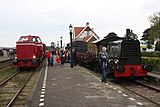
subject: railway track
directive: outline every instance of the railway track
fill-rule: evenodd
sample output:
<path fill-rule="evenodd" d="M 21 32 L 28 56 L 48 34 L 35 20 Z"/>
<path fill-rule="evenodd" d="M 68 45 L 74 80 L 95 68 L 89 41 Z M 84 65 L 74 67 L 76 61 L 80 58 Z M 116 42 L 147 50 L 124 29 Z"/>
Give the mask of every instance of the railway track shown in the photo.
<path fill-rule="evenodd" d="M 34 71 L 32 76 L 26 84 L 24 88 L 22 90 L 18 95 L 12 104 L 12 107 L 25 107 L 29 105 L 27 104 L 31 102 L 28 101 L 30 101 L 30 97 L 31 97 L 33 93 L 35 88 L 38 81 L 38 79 L 41 74 L 41 73 L 44 69 L 46 65 L 44 62 L 45 62 L 45 61 L 41 64 L 40 65 L 36 70 L 37 71 Z"/>
<path fill-rule="evenodd" d="M 157 105 L 158 106 L 160 106 L 160 89 L 154 86 L 144 83 L 140 81 L 136 81 L 132 83 L 128 82 L 130 83 L 124 83 L 120 85 L 120 86 L 129 91 L 138 95 L 151 102 Z"/>
<path fill-rule="evenodd" d="M 26 72 L 22 71 L 24 72 L 19 72 L 16 74 L 15 72 L 14 76 L 11 76 L 10 79 L 8 79 L 1 83 L 0 88 L 0 107 L 7 107 L 5 106 L 9 107 L 12 106 L 12 105 L 19 94 L 23 89 L 32 76 L 34 72 L 30 71 L 28 73 L 28 71 Z"/>
<path fill-rule="evenodd" d="M 20 72 L 17 72 L 15 73 L 0 83 L 0 88 L 2 86 L 11 79 L 19 73 Z"/>

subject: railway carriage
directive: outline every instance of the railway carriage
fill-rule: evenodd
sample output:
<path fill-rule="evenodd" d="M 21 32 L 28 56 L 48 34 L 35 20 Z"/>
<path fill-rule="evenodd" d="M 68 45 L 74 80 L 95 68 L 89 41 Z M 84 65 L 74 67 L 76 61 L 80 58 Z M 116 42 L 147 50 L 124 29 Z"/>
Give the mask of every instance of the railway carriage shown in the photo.
<path fill-rule="evenodd" d="M 21 68 L 19 69 L 26 68 L 36 68 L 42 61 L 45 55 L 45 44 L 43 44 L 39 36 L 33 36 L 30 35 L 26 36 L 21 36 L 19 40 L 16 43 L 16 55 L 14 60 L 13 63 L 16 68 Z"/>

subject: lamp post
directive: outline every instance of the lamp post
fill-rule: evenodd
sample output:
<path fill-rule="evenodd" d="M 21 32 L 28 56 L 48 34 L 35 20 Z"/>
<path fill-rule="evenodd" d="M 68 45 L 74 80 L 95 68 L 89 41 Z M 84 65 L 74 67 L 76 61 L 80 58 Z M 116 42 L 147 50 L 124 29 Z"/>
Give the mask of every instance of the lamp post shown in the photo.
<path fill-rule="evenodd" d="M 61 47 L 62 49 L 62 35 L 60 38 Z"/>
<path fill-rule="evenodd" d="M 53 48 L 54 50 L 55 46 L 54 42 L 51 42 L 51 48 Z"/>
<path fill-rule="evenodd" d="M 59 48 L 59 41 L 57 41 L 57 48 Z"/>
<path fill-rule="evenodd" d="M 70 50 L 71 58 L 70 67 L 73 68 L 73 60 L 72 47 L 72 32 L 73 28 L 71 24 L 70 24 L 69 28 L 70 40 Z"/>

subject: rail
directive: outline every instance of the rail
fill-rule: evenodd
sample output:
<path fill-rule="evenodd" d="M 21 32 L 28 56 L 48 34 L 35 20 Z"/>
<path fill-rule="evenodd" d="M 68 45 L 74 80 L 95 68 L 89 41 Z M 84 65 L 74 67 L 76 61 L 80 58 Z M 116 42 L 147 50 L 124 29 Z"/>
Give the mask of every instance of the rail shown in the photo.
<path fill-rule="evenodd" d="M 120 85 L 121 87 L 131 92 L 136 94 L 136 95 L 140 96 L 145 99 L 157 105 L 158 106 L 160 106 L 160 102 L 158 100 L 159 96 L 157 92 L 160 92 L 160 90 L 159 89 L 149 85 L 147 85 L 141 82 L 137 81 L 133 83 L 128 84 L 130 85 L 126 84 L 128 85 L 124 84 Z M 152 97 L 153 96 L 155 97 Z"/>
<path fill-rule="evenodd" d="M 15 95 L 8 104 L 7 107 L 11 107 L 13 103 L 19 94 L 23 89 L 30 79 L 32 77 L 33 73 L 34 72 L 32 72 L 28 79 L 26 81 L 20 88 Z"/>
<path fill-rule="evenodd" d="M 20 72 L 17 72 L 15 73 L 6 79 L 4 81 L 0 83 L 0 87 L 1 86 L 3 85 L 15 76 Z"/>
<path fill-rule="evenodd" d="M 17 97 L 21 92 L 32 76 L 34 72 L 32 70 L 31 72 L 27 71 L 26 72 L 24 71 L 22 72 L 17 72 L 15 73 L 7 79 L 2 82 L 0 86 L 0 92 L 3 97 L 3 98 L 0 99 L 0 106 L 4 106 L 11 107 Z"/>

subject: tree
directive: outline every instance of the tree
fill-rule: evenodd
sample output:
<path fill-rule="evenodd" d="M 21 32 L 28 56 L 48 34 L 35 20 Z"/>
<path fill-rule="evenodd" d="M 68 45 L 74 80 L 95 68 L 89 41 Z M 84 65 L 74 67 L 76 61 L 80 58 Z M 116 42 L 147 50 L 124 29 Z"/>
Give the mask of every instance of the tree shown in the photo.
<path fill-rule="evenodd" d="M 156 39 L 160 37 L 160 12 L 157 12 L 153 14 L 154 15 L 149 16 L 149 20 L 151 24 L 150 30 L 149 31 L 149 35 L 151 35 L 149 39 L 155 40 Z"/>
<path fill-rule="evenodd" d="M 141 40 L 148 40 L 148 39 L 150 35 L 149 34 L 150 28 L 149 28 L 145 30 L 144 30 Z"/>
<path fill-rule="evenodd" d="M 160 51 L 160 41 L 157 41 L 155 45 L 155 51 Z"/>
<path fill-rule="evenodd" d="M 160 21 L 160 12 L 155 12 L 153 15 L 149 16 L 149 21 L 151 22 L 151 26 L 156 26 Z"/>
<path fill-rule="evenodd" d="M 150 30 L 149 31 L 149 35 L 152 35 L 147 39 L 151 41 L 152 40 L 154 44 L 154 41 L 158 39 L 160 39 L 160 12 L 155 12 L 153 15 L 149 16 L 149 20 L 151 24 Z M 156 51 L 160 51 L 160 44 L 159 40 L 158 40 L 156 44 L 155 45 L 155 49 Z"/>

